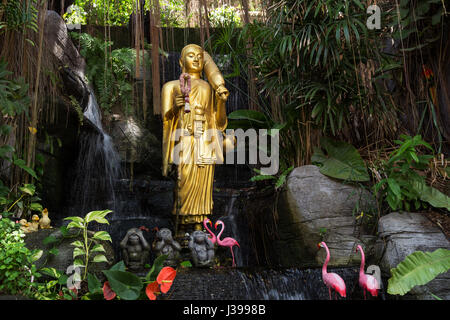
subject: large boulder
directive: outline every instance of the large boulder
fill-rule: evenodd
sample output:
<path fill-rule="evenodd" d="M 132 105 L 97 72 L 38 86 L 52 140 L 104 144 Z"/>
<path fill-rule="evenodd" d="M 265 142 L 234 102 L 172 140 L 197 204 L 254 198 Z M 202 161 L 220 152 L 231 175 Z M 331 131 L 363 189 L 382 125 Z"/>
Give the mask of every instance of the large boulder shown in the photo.
<path fill-rule="evenodd" d="M 317 244 L 321 241 L 326 241 L 331 253 L 330 266 L 356 265 L 360 263 L 360 254 L 355 254 L 356 244 L 362 244 L 366 249 L 366 255 L 370 255 L 375 237 L 366 234 L 356 217 L 362 211 L 367 214 L 376 210 L 376 203 L 370 192 L 362 188 L 346 184 L 328 177 L 320 173 L 318 167 L 313 165 L 307 165 L 293 169 L 288 178 L 285 192 L 279 200 L 278 209 L 278 229 L 279 239 L 275 245 L 280 253 L 280 259 L 281 265 L 298 265 L 317 266 L 322 264 L 325 259 L 325 250 L 318 250 Z"/>
<path fill-rule="evenodd" d="M 390 277 L 390 269 L 395 267 L 409 255 L 416 251 L 432 252 L 439 248 L 443 248 L 450 249 L 450 243 L 441 230 L 422 214 L 418 213 L 402 212 L 394 212 L 380 218 L 378 227 L 379 239 L 376 246 L 377 255 L 380 260 L 379 264 L 382 271 L 386 276 Z M 430 293 L 447 300 L 450 299 L 450 272 L 440 275 L 426 285 L 414 287 L 409 293 L 402 297 L 405 299 L 435 299 Z"/>
<path fill-rule="evenodd" d="M 148 130 L 136 116 L 126 116 L 117 112 L 111 124 L 110 134 L 122 161 L 129 164 L 133 163 L 135 173 L 145 172 L 157 177 L 160 176 L 162 161 L 162 150 L 161 141 L 149 130 Z"/>
<path fill-rule="evenodd" d="M 46 46 L 52 55 L 52 58 L 59 67 L 60 67 L 64 84 L 64 91 L 67 96 L 73 96 L 79 103 L 84 110 L 88 102 L 90 93 L 86 82 L 85 75 L 86 62 L 73 43 L 68 33 L 67 27 L 63 19 L 56 11 L 48 10 L 46 14 L 44 36 Z"/>
<path fill-rule="evenodd" d="M 41 229 L 36 232 L 30 233 L 26 235 L 25 240 L 26 245 L 30 250 L 37 249 L 43 250 L 43 254 L 40 259 L 35 262 L 36 266 L 39 268 L 43 267 L 54 268 L 64 273 L 69 269 L 67 268 L 73 264 L 73 251 L 75 247 L 70 244 L 77 240 L 84 241 L 78 230 L 69 229 L 69 233 L 65 235 L 58 229 Z M 100 277 L 103 278 L 102 270 L 105 270 L 112 266 L 114 262 L 114 251 L 110 242 L 104 241 L 100 241 L 94 240 L 94 243 L 101 243 L 106 251 L 104 254 L 109 262 L 93 263 L 91 261 L 88 267 L 88 271 L 95 274 Z M 46 237 L 53 237 L 56 241 L 49 244 L 44 244 L 43 242 Z M 49 253 L 52 248 L 57 249 L 57 254 Z M 88 236 L 92 236 L 94 232 L 88 230 Z M 93 256 L 98 254 L 100 253 L 93 253 Z M 82 268 L 79 272 L 83 272 Z"/>

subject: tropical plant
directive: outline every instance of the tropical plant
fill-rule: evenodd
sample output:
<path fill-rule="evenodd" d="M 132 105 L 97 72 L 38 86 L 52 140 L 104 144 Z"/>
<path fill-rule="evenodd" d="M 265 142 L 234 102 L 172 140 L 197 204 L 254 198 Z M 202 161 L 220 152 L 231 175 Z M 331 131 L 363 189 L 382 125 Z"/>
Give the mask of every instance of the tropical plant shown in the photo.
<path fill-rule="evenodd" d="M 274 180 L 275 184 L 274 185 L 275 190 L 278 190 L 282 188 L 286 182 L 288 174 L 295 168 L 292 166 L 285 170 L 281 170 L 281 174 L 277 175 L 268 175 L 262 174 L 261 170 L 255 168 L 253 169 L 258 175 L 253 176 L 250 180 L 251 181 L 273 180 Z"/>
<path fill-rule="evenodd" d="M 331 1 L 291 0 L 275 2 L 268 11 L 266 23 L 255 22 L 245 25 L 241 31 L 228 32 L 232 27 L 215 36 L 212 40 L 213 47 L 217 53 L 228 54 L 233 67 L 233 74 L 249 79 L 249 68 L 254 71 L 260 97 L 249 97 L 250 101 L 273 122 L 286 124 L 280 136 L 282 155 L 288 164 L 297 166 L 309 163 L 313 149 L 322 133 L 327 136 L 339 136 L 357 146 L 388 137 L 394 136 L 397 119 L 394 106 L 390 106 L 391 101 L 383 85 L 382 78 L 388 78 L 391 71 L 402 66 L 393 57 L 382 52 L 380 39 L 386 30 L 369 30 L 366 25 L 367 16 L 365 7 L 358 0 L 342 1 Z M 383 21 L 390 21 L 392 12 L 382 12 Z M 389 126 L 380 125 L 384 121 L 389 121 L 393 124 Z"/>
<path fill-rule="evenodd" d="M 24 232 L 20 229 L 20 224 L 4 217 L 4 212 L 0 218 L 0 293 L 5 294 L 16 294 L 28 296 L 32 289 L 32 280 L 39 275 L 33 262 L 39 259 L 42 254 L 42 250 L 30 250 L 26 247 L 23 239 L 25 236 Z"/>
<path fill-rule="evenodd" d="M 184 27 L 185 23 L 184 10 L 185 3 L 181 0 L 160 0 L 160 22 L 162 27 Z M 151 1 L 146 1 L 145 6 L 145 10 L 150 10 Z"/>
<path fill-rule="evenodd" d="M 93 87 L 97 97 L 100 107 L 108 113 L 115 104 L 120 103 L 124 110 L 129 110 L 133 104 L 131 77 L 136 59 L 135 49 L 127 48 L 112 50 L 113 41 L 104 41 L 98 38 L 93 37 L 85 33 L 76 33 L 74 32 L 70 34 L 81 46 L 80 53 L 87 60 L 86 76 Z M 146 54 L 146 64 L 149 64 L 148 54 Z"/>
<path fill-rule="evenodd" d="M 18 188 L 20 192 L 20 196 L 16 195 L 11 191 L 9 193 L 6 197 L 0 195 L 0 206 L 3 206 L 3 215 L 12 214 L 15 210 L 18 216 L 25 218 L 31 217 L 33 211 L 42 212 L 43 208 L 39 201 L 42 199 L 35 195 L 35 184 L 24 184 L 23 186 Z"/>
<path fill-rule="evenodd" d="M 102 254 L 105 250 L 102 244 L 96 242 L 101 241 L 113 241 L 107 231 L 98 231 L 91 237 L 88 236 L 88 224 L 94 221 L 101 224 L 109 224 L 105 216 L 112 211 L 110 210 L 103 210 L 99 211 L 91 211 L 83 218 L 76 216 L 63 219 L 72 221 L 67 225 L 67 229 L 71 229 L 73 228 L 80 229 L 82 232 L 83 241 L 77 240 L 72 243 L 74 247 L 73 256 L 74 261 L 73 264 L 74 267 L 81 267 L 85 269 L 81 281 L 85 280 L 87 275 L 89 262 L 91 261 L 95 263 L 108 262 L 107 258 Z M 93 256 L 92 253 L 98 253 Z"/>
<path fill-rule="evenodd" d="M 392 35 L 399 52 L 402 56 L 403 66 L 403 72 L 396 77 L 399 88 L 405 88 L 399 97 L 399 103 L 403 112 L 409 119 L 407 127 L 410 131 L 423 136 L 429 141 L 437 141 L 436 150 L 441 153 L 443 145 L 448 138 L 449 133 L 446 118 L 440 115 L 446 113 L 445 104 L 440 103 L 439 99 L 440 91 L 445 95 L 445 85 L 447 81 L 444 74 L 440 71 L 447 61 L 450 52 L 445 40 L 449 26 L 448 9 L 444 0 L 400 0 L 396 3 L 395 17 L 388 26 L 394 31 Z"/>
<path fill-rule="evenodd" d="M 88 300 L 98 298 L 101 296 L 107 300 L 112 300 L 116 298 L 126 300 L 148 299 L 155 300 L 157 295 L 161 293 L 167 293 L 171 286 L 176 275 L 176 270 L 170 267 L 163 267 L 164 260 L 168 257 L 165 255 L 161 255 L 156 258 L 151 268 L 145 277 L 138 277 L 133 273 L 126 271 L 126 267 L 122 260 L 108 270 L 103 271 L 107 279 L 103 284 L 100 281 L 95 275 L 88 274 L 88 281 L 89 293 L 83 298 Z"/>
<path fill-rule="evenodd" d="M 38 12 L 36 8 L 37 0 L 28 1 L 14 0 L 4 1 L 0 4 L 0 13 L 3 13 L 0 16 L 0 30 L 5 29 L 19 31 L 29 29 L 36 32 L 38 28 L 37 23 L 37 12 Z"/>
<path fill-rule="evenodd" d="M 240 26 L 242 24 L 239 12 L 239 8 L 225 4 L 209 11 L 209 19 L 211 27 L 222 28 L 226 27 L 232 24 L 236 26 Z"/>
<path fill-rule="evenodd" d="M 364 162 L 357 150 L 352 145 L 342 141 L 335 141 L 324 136 L 321 140 L 321 148 L 314 148 L 315 152 L 311 160 L 320 167 L 320 172 L 325 175 L 335 178 L 348 181 L 356 181 L 360 182 L 369 181 L 370 179 Z M 321 150 L 323 149 L 327 152 L 325 153 Z"/>
<path fill-rule="evenodd" d="M 391 269 L 391 277 L 388 281 L 388 286 L 387 293 L 394 295 L 403 295 L 409 292 L 413 287 L 426 284 L 432 280 L 437 276 L 450 270 L 450 250 L 441 248 L 433 252 L 429 252 L 417 251 L 409 255 L 393 269 Z"/>
<path fill-rule="evenodd" d="M 75 0 L 72 7 L 69 7 L 68 12 L 64 16 L 67 23 L 76 23 L 105 26 L 116 25 L 120 26 L 128 24 L 130 15 L 135 7 L 136 1 L 128 0 L 118 0 L 105 2 L 104 0 Z"/>
<path fill-rule="evenodd" d="M 400 146 L 390 154 L 388 160 L 382 163 L 380 170 L 384 177 L 377 182 L 374 188 L 376 195 L 379 191 L 379 196 L 382 200 L 386 200 L 392 210 L 403 209 L 410 211 L 414 203 L 415 209 L 419 209 L 426 202 L 436 208 L 445 208 L 450 211 L 450 198 L 439 191 L 427 185 L 424 177 L 417 172 L 426 169 L 433 155 L 419 155 L 417 149 L 421 146 L 433 151 L 432 147 L 422 139 L 420 135 L 413 137 L 401 135 L 399 140 L 394 141 Z"/>

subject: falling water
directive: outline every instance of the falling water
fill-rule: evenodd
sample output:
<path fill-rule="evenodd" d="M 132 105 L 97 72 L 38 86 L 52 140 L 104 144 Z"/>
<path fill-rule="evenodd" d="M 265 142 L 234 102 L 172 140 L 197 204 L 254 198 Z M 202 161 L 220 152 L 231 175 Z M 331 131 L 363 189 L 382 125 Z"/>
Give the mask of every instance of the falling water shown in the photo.
<path fill-rule="evenodd" d="M 85 130 L 80 133 L 80 140 L 79 153 L 75 169 L 75 175 L 71 189 L 71 209 L 75 215 L 83 215 L 90 211 L 108 209 L 115 211 L 116 207 L 116 196 L 114 190 L 114 183 L 121 176 L 120 161 L 120 157 L 115 149 L 111 138 L 103 129 L 101 118 L 101 114 L 93 91 L 90 87 L 90 92 L 88 104 L 84 113 L 85 121 L 90 121 L 95 130 Z"/>

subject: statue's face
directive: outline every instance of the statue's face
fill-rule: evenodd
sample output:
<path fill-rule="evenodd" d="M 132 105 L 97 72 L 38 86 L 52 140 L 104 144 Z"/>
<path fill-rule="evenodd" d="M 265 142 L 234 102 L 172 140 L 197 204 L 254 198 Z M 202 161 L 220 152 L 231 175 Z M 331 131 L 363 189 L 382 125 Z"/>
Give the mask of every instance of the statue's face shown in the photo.
<path fill-rule="evenodd" d="M 129 237 L 129 241 L 132 242 L 130 243 L 134 245 L 139 243 L 139 239 L 138 235 L 134 234 L 133 234 Z"/>
<path fill-rule="evenodd" d="M 189 47 L 186 52 L 184 56 L 183 67 L 185 68 L 185 72 L 189 72 L 188 73 L 192 72 L 197 73 L 202 71 L 204 62 L 203 59 L 203 52 L 200 48 L 194 47 Z"/>

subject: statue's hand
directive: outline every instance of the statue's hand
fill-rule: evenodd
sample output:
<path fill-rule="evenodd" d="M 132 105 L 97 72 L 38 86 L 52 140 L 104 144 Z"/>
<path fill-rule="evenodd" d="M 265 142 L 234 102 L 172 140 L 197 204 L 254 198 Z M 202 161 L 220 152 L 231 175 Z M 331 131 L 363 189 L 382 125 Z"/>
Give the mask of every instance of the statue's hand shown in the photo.
<path fill-rule="evenodd" d="M 183 95 L 177 95 L 175 99 L 175 103 L 178 108 L 183 108 L 185 104 L 185 100 Z"/>
<path fill-rule="evenodd" d="M 225 86 L 221 85 L 217 88 L 216 93 L 217 97 L 224 101 L 226 101 L 229 95 L 229 93 L 228 89 L 225 88 Z"/>

